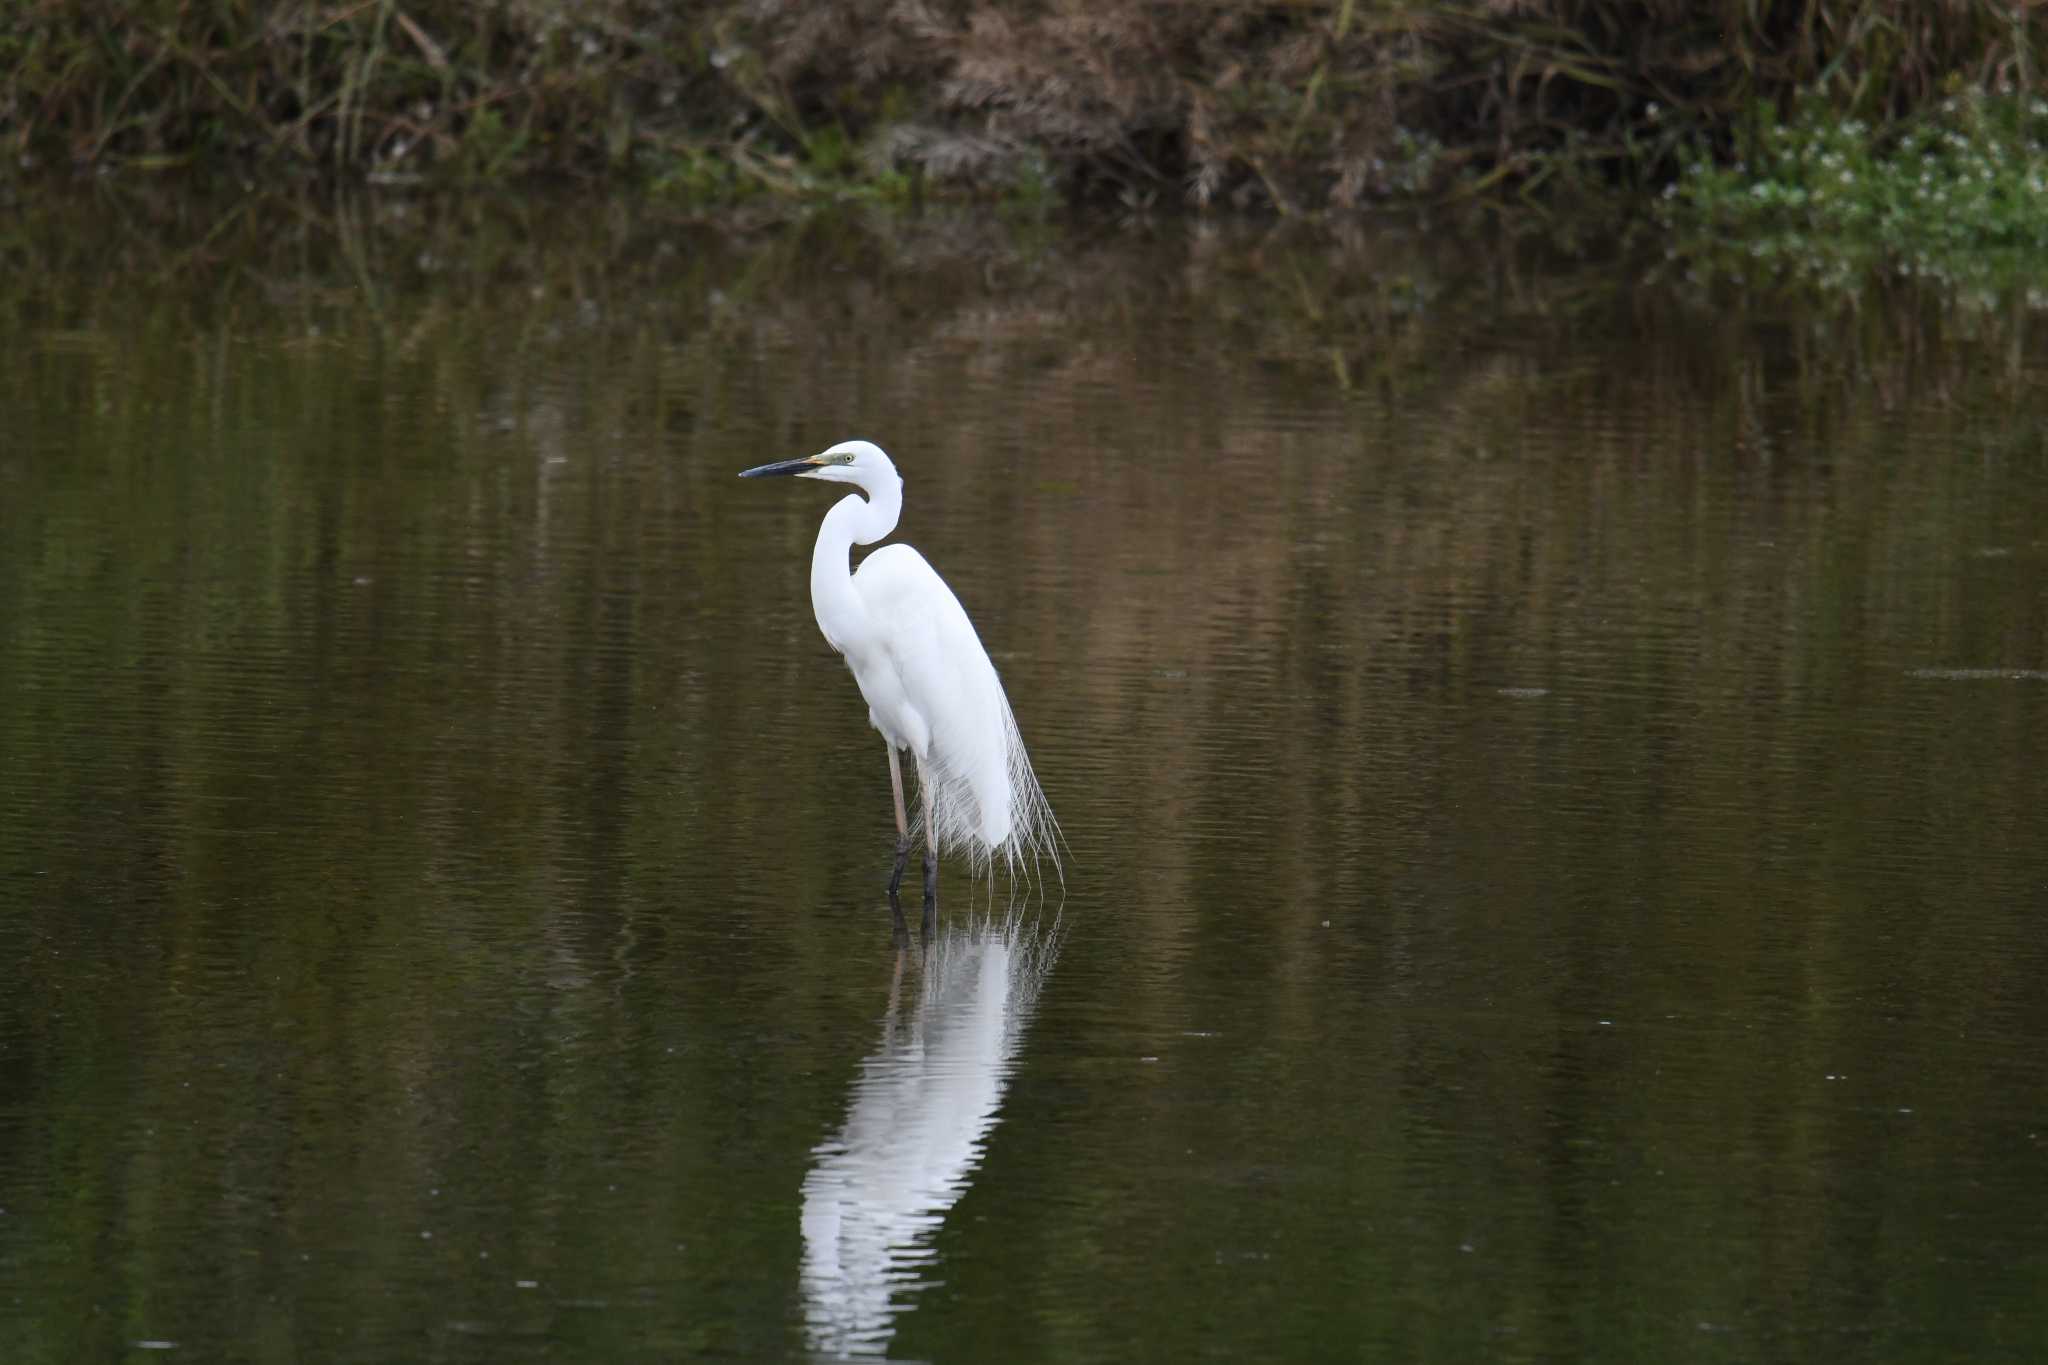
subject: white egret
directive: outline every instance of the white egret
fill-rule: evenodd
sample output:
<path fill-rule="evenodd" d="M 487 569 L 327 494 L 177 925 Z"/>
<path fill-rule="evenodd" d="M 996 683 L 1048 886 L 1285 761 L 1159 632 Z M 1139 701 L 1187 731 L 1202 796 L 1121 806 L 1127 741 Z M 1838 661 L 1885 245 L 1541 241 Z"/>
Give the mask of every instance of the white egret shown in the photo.
<path fill-rule="evenodd" d="M 851 548 L 877 542 L 895 530 L 902 506 L 902 481 L 886 452 L 872 442 L 851 439 L 811 456 L 743 470 L 741 478 L 789 475 L 854 485 L 868 496 L 849 495 L 827 510 L 811 559 L 811 592 L 815 617 L 827 642 L 845 658 L 868 705 L 870 722 L 886 741 L 898 837 L 889 893 L 896 897 L 911 845 L 899 753 L 907 748 L 916 762 L 926 841 L 924 895 L 928 907 L 935 902 L 937 860 L 943 850 L 963 850 L 979 872 L 999 863 L 1012 872 L 1042 856 L 1057 864 L 1057 824 L 1036 779 L 998 674 L 959 600 L 921 554 L 900 542 L 873 551 L 849 572 Z"/>

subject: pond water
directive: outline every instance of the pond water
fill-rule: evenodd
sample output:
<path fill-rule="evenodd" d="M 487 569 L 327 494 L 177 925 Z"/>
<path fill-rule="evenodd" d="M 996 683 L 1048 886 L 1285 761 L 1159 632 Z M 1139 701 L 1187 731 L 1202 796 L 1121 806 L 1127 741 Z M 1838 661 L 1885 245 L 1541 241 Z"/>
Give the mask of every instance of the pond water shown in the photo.
<path fill-rule="evenodd" d="M 1157 220 L 1014 222 L 968 214 L 708 224 L 614 202 L 163 200 L 106 191 L 17 213 L 0 244 L 0 1355 L 9 1360 L 745 1360 L 866 1354 L 925 1360 L 2041 1360 L 2048 1346 L 2048 333 L 2035 303 L 1884 284 L 1832 299 L 1697 282 L 1665 263 L 1392 226 L 1328 235 Z M 1063 889 L 979 885 L 949 864 L 934 938 L 898 951 L 882 892 L 894 835 L 884 751 L 808 607 L 807 554 L 831 490 L 733 474 L 860 434 L 890 447 L 907 481 L 902 528 L 960 593 L 998 664 L 1068 845 Z"/>

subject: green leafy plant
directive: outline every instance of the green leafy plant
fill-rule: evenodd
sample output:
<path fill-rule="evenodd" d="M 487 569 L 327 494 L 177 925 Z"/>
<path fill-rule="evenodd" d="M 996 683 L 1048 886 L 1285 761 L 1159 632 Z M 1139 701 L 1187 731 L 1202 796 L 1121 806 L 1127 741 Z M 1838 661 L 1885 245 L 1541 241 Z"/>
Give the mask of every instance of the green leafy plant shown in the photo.
<path fill-rule="evenodd" d="M 1956 276 L 1981 273 L 1997 254 L 2048 252 L 2048 102 L 2037 97 L 1964 90 L 1889 128 L 1837 113 L 1811 100 L 1783 120 L 1759 107 L 1737 157 L 1723 162 L 1697 156 L 1664 192 L 1662 215 L 1688 251 L 1708 257 L 1733 253 L 1784 263 L 1808 274 L 1881 264 L 1916 273 Z"/>

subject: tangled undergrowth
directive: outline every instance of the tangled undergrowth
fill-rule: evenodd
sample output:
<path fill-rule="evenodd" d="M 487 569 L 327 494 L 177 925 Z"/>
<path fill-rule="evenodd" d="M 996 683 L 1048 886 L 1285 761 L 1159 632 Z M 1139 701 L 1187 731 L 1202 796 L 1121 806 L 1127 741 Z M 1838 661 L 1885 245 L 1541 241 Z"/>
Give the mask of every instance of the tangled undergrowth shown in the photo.
<path fill-rule="evenodd" d="M 2048 119 L 2038 65 L 2048 6 L 1969 0 L 1196 0 L 513 0 L 16 0 L 29 22 L 0 27 L 0 197 L 43 175 L 187 171 L 258 185 L 487 185 L 534 177 L 644 186 L 684 211 L 934 196 L 1243 210 L 1295 218 L 1392 204 L 1473 205 L 1585 222 L 1656 202 L 1661 223 L 1688 258 L 1816 276 L 1870 267 L 1934 274 L 2027 270 L 2048 246 Z"/>

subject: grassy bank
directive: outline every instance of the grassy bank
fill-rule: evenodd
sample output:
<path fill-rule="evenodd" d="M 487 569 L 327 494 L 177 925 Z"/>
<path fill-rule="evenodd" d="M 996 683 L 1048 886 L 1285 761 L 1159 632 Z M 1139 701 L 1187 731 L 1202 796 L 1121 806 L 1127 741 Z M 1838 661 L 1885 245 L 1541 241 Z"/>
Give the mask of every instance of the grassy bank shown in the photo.
<path fill-rule="evenodd" d="M 0 33 L 0 136 L 11 172 L 183 166 L 338 180 L 473 182 L 546 174 L 647 183 L 692 199 L 932 192 L 1247 207 L 1290 214 L 1355 208 L 1386 200 L 1661 188 L 1690 160 L 1732 165 L 1757 138 L 1758 123 L 1802 106 L 1884 132 L 1960 91 L 2035 92 L 2041 7 L 1976 0 L 1477 0 L 1464 4 L 1395 0 L 1194 0 L 1169 4 L 1075 0 L 714 0 L 681 6 L 656 0 L 357 0 L 272 6 L 245 0 L 24 0 L 30 21 Z"/>

